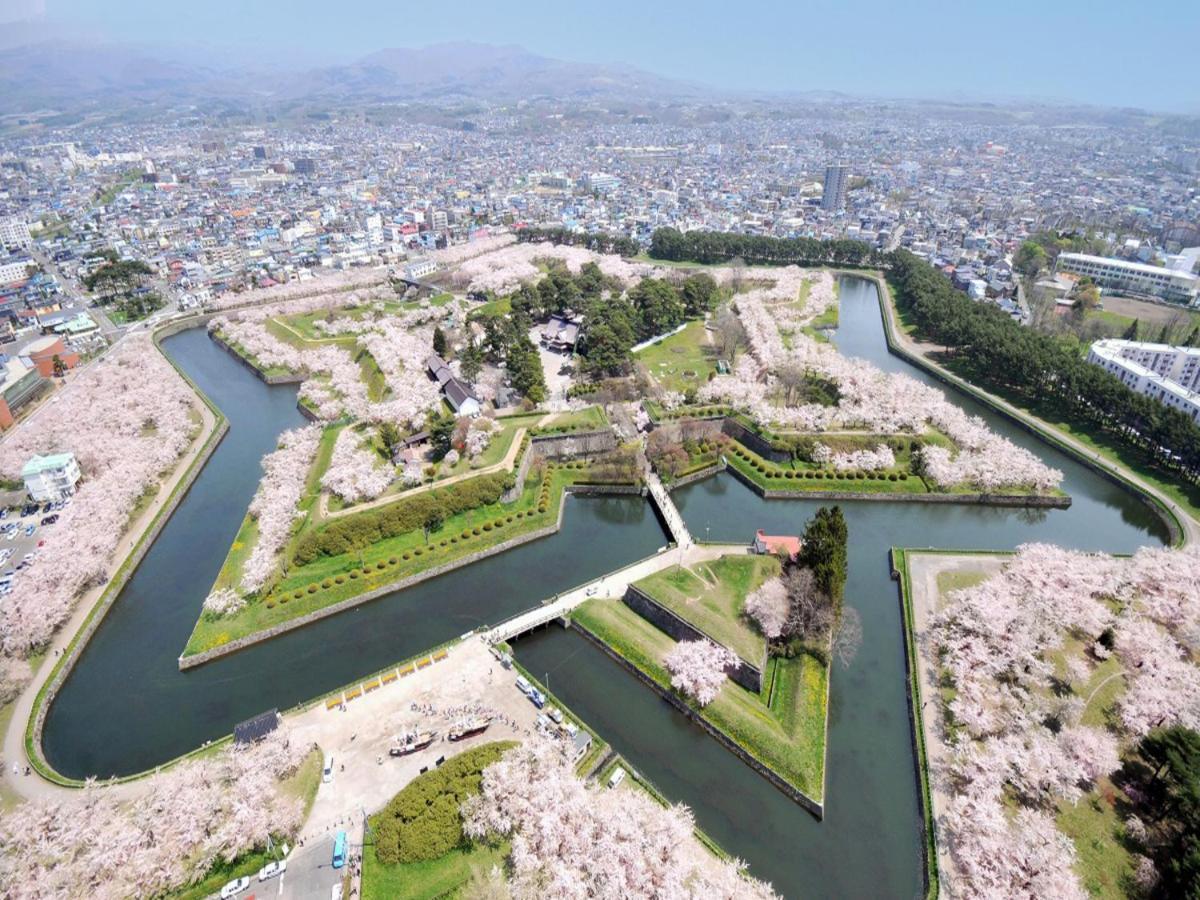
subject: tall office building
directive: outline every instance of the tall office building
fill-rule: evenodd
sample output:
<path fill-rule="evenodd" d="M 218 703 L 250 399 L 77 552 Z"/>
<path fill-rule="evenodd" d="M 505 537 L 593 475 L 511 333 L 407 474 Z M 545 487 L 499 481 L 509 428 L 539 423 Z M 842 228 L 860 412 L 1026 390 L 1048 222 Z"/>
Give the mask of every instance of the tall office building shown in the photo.
<path fill-rule="evenodd" d="M 299 158 L 294 160 L 294 170 L 296 174 L 315 174 L 316 170 L 316 164 L 314 159 L 310 158 Z"/>
<path fill-rule="evenodd" d="M 842 163 L 835 163 L 827 166 L 825 172 L 822 208 L 828 211 L 836 211 L 844 208 L 848 175 L 848 166 Z"/>

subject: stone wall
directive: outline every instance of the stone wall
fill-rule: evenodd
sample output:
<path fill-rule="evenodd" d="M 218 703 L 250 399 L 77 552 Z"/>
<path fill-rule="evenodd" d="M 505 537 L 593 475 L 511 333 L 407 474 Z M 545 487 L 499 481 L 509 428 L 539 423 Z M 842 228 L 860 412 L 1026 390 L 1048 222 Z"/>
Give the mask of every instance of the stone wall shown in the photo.
<path fill-rule="evenodd" d="M 622 599 L 627 606 L 676 641 L 710 640 L 714 643 L 721 643 L 661 604 L 634 585 L 629 585 Z M 765 664 L 766 649 L 764 644 L 763 659 L 759 660 L 757 666 L 739 657 L 739 663 L 725 668 L 726 675 L 736 683 L 756 694 L 762 691 L 762 668 Z"/>
<path fill-rule="evenodd" d="M 740 442 L 761 457 L 776 463 L 783 463 L 789 461 L 791 457 L 788 453 L 772 449 L 771 444 L 755 432 L 733 418 L 727 417 L 722 422 L 721 431 L 728 436 Z"/>
<path fill-rule="evenodd" d="M 540 458 L 564 458 L 608 452 L 618 447 L 617 437 L 610 428 L 565 434 L 554 434 L 531 436 L 531 446 Z"/>
<path fill-rule="evenodd" d="M 662 697 L 675 708 L 707 732 L 716 740 L 792 800 L 806 809 L 819 820 L 823 818 L 823 803 L 814 800 L 792 785 L 767 766 L 758 760 L 673 692 L 668 690 L 607 645 L 604 641 L 579 623 L 572 621 L 571 627 Z"/>
<path fill-rule="evenodd" d="M 712 465 L 697 471 L 678 478 L 666 485 L 668 492 L 708 478 L 720 473 L 726 469 L 727 465 L 722 460 Z"/>
<path fill-rule="evenodd" d="M 259 378 L 269 385 L 294 384 L 302 383 L 308 376 L 298 373 L 288 373 L 276 375 L 268 375 L 261 369 L 239 353 L 218 334 L 214 332 L 209 332 L 209 336 L 215 343 L 252 372 Z"/>

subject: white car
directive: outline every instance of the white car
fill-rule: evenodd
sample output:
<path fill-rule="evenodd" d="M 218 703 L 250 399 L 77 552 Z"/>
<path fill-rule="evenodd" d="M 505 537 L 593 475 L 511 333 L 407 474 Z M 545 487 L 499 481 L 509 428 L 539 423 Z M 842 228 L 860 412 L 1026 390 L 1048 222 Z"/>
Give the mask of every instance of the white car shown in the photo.
<path fill-rule="evenodd" d="M 283 874 L 286 869 L 286 861 L 278 861 L 276 862 L 270 862 L 260 869 L 257 879 L 261 882 Z"/>
<path fill-rule="evenodd" d="M 592 585 L 586 589 L 585 594 L 586 597 L 592 597 L 597 595 L 599 591 L 599 585 Z"/>
<path fill-rule="evenodd" d="M 221 900 L 228 900 L 249 887 L 251 882 L 249 876 L 242 876 L 226 884 L 221 890 L 220 894 Z"/>

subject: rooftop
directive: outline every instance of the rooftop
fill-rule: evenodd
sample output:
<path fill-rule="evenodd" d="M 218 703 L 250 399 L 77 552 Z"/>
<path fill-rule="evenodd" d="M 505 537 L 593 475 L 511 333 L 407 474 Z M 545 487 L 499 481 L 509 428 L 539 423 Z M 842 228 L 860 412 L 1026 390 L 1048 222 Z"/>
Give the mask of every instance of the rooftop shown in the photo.
<path fill-rule="evenodd" d="M 22 477 L 30 477 L 46 471 L 51 471 L 64 468 L 75 461 L 74 453 L 66 452 L 43 456 L 35 455 L 28 460 L 22 469 Z"/>

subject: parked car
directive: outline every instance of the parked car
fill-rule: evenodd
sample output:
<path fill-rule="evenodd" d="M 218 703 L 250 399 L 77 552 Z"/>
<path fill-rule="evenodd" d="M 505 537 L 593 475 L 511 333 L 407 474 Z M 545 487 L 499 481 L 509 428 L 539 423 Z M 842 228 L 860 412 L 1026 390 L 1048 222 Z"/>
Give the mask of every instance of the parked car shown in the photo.
<path fill-rule="evenodd" d="M 44 526 L 53 524 L 57 522 L 59 518 L 57 514 L 52 514 L 42 518 L 40 524 Z"/>
<path fill-rule="evenodd" d="M 25 532 L 25 536 L 32 536 L 37 528 L 37 524 L 31 523 L 26 527 Z"/>
<path fill-rule="evenodd" d="M 286 861 L 269 862 L 259 870 L 258 879 L 261 882 L 283 874 L 286 869 Z"/>
<path fill-rule="evenodd" d="M 221 889 L 220 894 L 221 900 L 226 900 L 235 896 L 239 893 L 247 889 L 250 885 L 250 880 L 248 876 L 243 876 L 229 882 Z"/>

